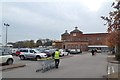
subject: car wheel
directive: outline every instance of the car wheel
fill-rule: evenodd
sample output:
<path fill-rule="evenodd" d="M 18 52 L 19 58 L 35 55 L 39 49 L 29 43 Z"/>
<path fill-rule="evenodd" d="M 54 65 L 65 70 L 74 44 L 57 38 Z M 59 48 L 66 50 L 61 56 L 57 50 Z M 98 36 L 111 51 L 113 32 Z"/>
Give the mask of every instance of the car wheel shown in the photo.
<path fill-rule="evenodd" d="M 26 58 L 24 56 L 20 56 L 20 59 L 23 60 Z"/>
<path fill-rule="evenodd" d="M 36 56 L 35 60 L 37 61 L 42 58 L 40 56 Z"/>
<path fill-rule="evenodd" d="M 8 64 L 6 65 L 10 65 L 13 64 L 13 59 L 8 59 L 6 63 Z"/>
<path fill-rule="evenodd" d="M 65 54 L 61 55 L 64 56 L 64 55 Z"/>

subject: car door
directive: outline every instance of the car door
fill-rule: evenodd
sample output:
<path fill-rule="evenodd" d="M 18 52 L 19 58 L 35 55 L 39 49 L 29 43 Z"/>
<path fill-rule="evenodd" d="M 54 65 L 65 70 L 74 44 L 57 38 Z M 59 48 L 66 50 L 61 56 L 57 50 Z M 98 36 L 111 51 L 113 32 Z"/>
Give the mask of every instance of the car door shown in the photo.
<path fill-rule="evenodd" d="M 7 59 L 9 58 L 6 56 L 10 54 L 3 52 L 1 52 L 0 55 L 0 65 L 2 63 L 6 63 Z"/>
<path fill-rule="evenodd" d="M 28 49 L 23 49 L 25 50 L 21 50 L 25 57 L 28 58 L 29 58 L 29 53 Z"/>
<path fill-rule="evenodd" d="M 68 55 L 68 51 L 67 53 L 64 49 L 63 52 L 63 54 L 66 55 Z"/>
<path fill-rule="evenodd" d="M 29 57 L 31 58 L 35 58 L 35 51 L 31 49 L 30 51 L 29 49 Z"/>
<path fill-rule="evenodd" d="M 4 55 L 0 55 L 0 65 L 2 63 L 6 63 L 7 57 Z"/>

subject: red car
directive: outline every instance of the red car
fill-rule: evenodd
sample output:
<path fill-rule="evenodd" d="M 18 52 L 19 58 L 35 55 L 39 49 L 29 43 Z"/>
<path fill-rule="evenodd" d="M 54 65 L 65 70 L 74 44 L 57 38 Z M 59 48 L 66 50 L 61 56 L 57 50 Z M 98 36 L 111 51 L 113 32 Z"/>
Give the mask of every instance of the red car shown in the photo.
<path fill-rule="evenodd" d="M 15 55 L 18 56 L 20 55 L 20 51 L 16 51 Z"/>

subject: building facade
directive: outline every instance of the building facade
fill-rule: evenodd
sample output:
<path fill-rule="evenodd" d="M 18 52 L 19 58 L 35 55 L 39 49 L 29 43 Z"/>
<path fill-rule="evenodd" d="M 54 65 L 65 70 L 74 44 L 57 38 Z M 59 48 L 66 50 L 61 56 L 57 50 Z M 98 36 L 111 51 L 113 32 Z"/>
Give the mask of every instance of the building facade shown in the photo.
<path fill-rule="evenodd" d="M 88 46 L 91 46 L 96 45 L 101 46 L 106 45 L 106 38 L 108 34 L 109 33 L 96 33 L 86 34 L 82 34 L 84 33 L 77 28 L 79 27 L 75 27 L 75 29 L 69 33 L 68 34 L 67 29 L 64 34 L 61 35 L 61 42 L 62 40 L 61 47 L 64 49 L 81 49 L 83 51 L 88 51 Z"/>
<path fill-rule="evenodd" d="M 63 44 L 63 41 L 59 40 L 54 40 L 52 43 L 53 48 L 57 48 L 62 49 L 63 47 L 62 48 Z"/>

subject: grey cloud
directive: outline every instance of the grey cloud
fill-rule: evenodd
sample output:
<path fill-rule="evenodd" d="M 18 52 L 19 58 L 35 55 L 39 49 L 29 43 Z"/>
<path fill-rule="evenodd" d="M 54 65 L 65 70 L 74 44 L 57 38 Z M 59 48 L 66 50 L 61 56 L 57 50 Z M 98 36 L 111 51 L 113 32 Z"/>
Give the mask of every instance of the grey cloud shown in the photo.
<path fill-rule="evenodd" d="M 32 39 L 47 38 L 56 39 L 60 39 L 60 35 L 67 29 L 69 31 L 73 30 L 75 26 L 78 26 L 84 33 L 99 32 L 105 32 L 106 30 L 105 25 L 104 27 L 103 22 L 100 18 L 100 16 L 105 14 L 106 15 L 111 9 L 109 5 L 110 3 L 108 2 L 104 3 L 103 7 L 98 11 L 97 12 L 93 12 L 89 11 L 87 7 L 86 7 L 80 3 L 74 2 L 37 2 L 39 3 L 31 2 L 13 2 L 9 3 L 9 2 L 3 4 L 3 9 L 2 13 L 4 13 L 3 18 L 3 22 L 6 22 L 10 24 L 11 25 L 9 29 L 9 41 L 14 41 L 28 39 Z M 108 5 L 108 8 L 104 8 L 107 7 Z M 4 33 L 4 30 L 3 31 Z"/>

